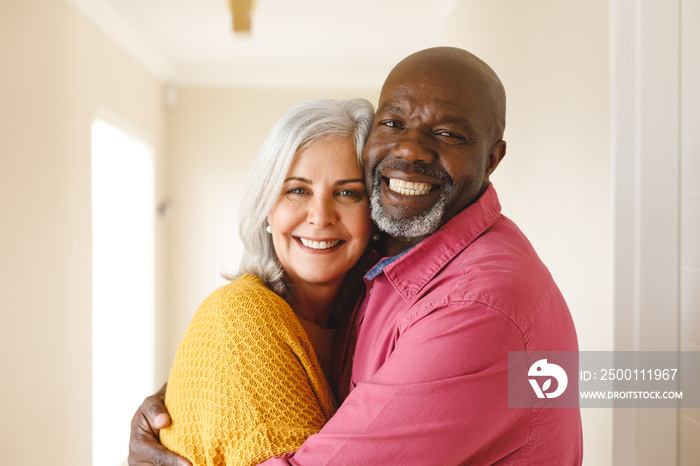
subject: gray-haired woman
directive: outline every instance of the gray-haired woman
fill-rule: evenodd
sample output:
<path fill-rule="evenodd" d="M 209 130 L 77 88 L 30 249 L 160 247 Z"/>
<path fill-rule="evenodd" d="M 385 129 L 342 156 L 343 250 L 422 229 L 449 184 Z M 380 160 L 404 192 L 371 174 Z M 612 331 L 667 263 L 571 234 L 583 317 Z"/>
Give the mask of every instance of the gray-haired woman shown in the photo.
<path fill-rule="evenodd" d="M 360 98 L 341 102 L 329 100 L 302 103 L 289 110 L 271 130 L 255 162 L 248 191 L 240 212 L 240 235 L 245 247 L 240 276 L 208 297 L 196 312 L 180 345 L 167 387 L 165 401 L 173 423 L 159 434 L 162 444 L 198 465 L 255 464 L 273 456 L 297 449 L 308 436 L 318 431 L 333 415 L 336 405 L 324 373 L 330 364 L 334 328 L 357 301 L 363 268 L 361 258 L 365 257 L 372 227 L 360 156 L 373 119 L 372 105 Z"/>

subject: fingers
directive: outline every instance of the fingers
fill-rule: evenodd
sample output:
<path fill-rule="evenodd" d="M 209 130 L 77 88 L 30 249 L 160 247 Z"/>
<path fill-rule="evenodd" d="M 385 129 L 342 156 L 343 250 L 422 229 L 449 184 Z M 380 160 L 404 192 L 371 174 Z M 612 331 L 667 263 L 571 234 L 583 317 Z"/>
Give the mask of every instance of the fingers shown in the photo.
<path fill-rule="evenodd" d="M 145 416 L 139 410 L 132 419 L 128 461 L 129 466 L 144 466 L 148 465 L 163 466 L 192 466 L 189 461 L 176 455 L 163 447 L 158 441 Z"/>
<path fill-rule="evenodd" d="M 192 466 L 189 461 L 171 452 L 160 445 L 158 438 L 160 430 L 170 424 L 170 418 L 164 405 L 165 386 L 159 392 L 145 399 L 142 405 L 132 418 L 128 462 L 129 466 L 144 466 L 148 465 L 163 466 Z"/>
<path fill-rule="evenodd" d="M 162 389 L 161 391 L 146 398 L 141 406 L 139 410 L 145 418 L 149 426 L 153 431 L 154 435 L 158 436 L 160 429 L 167 427 L 170 423 L 170 419 L 169 414 L 164 404 L 164 390 Z"/>

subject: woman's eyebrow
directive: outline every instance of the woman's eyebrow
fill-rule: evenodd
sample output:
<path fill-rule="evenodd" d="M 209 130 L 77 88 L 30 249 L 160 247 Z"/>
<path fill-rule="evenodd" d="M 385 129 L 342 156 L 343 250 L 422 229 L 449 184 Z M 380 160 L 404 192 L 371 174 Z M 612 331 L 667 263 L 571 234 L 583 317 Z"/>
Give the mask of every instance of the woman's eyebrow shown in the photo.
<path fill-rule="evenodd" d="M 339 180 L 335 182 L 335 185 L 341 185 L 353 183 L 365 183 L 365 180 L 361 178 L 356 178 L 358 179 L 351 179 Z"/>
<path fill-rule="evenodd" d="M 333 185 L 341 185 L 353 183 L 365 183 L 365 180 L 362 178 L 357 178 L 355 179 L 345 179 L 336 181 Z M 299 181 L 313 186 L 313 181 L 305 178 L 301 177 L 292 176 L 285 179 L 284 182 L 293 181 Z"/>
<path fill-rule="evenodd" d="M 297 177 L 293 176 L 285 179 L 284 182 L 293 181 L 299 181 L 308 184 L 312 184 L 314 183 L 310 180 L 302 177 Z"/>

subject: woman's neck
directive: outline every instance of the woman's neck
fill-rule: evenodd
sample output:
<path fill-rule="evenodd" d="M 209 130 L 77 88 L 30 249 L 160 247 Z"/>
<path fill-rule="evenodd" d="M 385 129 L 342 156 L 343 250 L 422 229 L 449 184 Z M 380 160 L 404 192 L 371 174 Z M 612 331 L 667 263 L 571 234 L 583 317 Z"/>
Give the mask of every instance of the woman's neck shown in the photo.
<path fill-rule="evenodd" d="M 324 328 L 328 328 L 333 307 L 338 296 L 342 285 L 342 280 L 341 282 L 325 285 L 311 284 L 296 284 L 292 283 L 290 287 L 291 293 L 290 305 L 296 314 L 306 320 L 314 323 Z"/>

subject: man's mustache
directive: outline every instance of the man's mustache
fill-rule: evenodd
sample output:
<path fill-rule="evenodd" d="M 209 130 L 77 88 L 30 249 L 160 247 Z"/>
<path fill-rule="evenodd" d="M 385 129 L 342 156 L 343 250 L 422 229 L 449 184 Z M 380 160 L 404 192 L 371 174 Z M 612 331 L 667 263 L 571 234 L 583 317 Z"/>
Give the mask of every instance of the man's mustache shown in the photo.
<path fill-rule="evenodd" d="M 417 164 L 401 159 L 390 159 L 386 158 L 375 166 L 372 174 L 376 179 L 384 170 L 394 170 L 423 175 L 439 180 L 443 184 L 451 184 L 453 179 L 445 172 L 429 168 L 423 167 Z"/>

